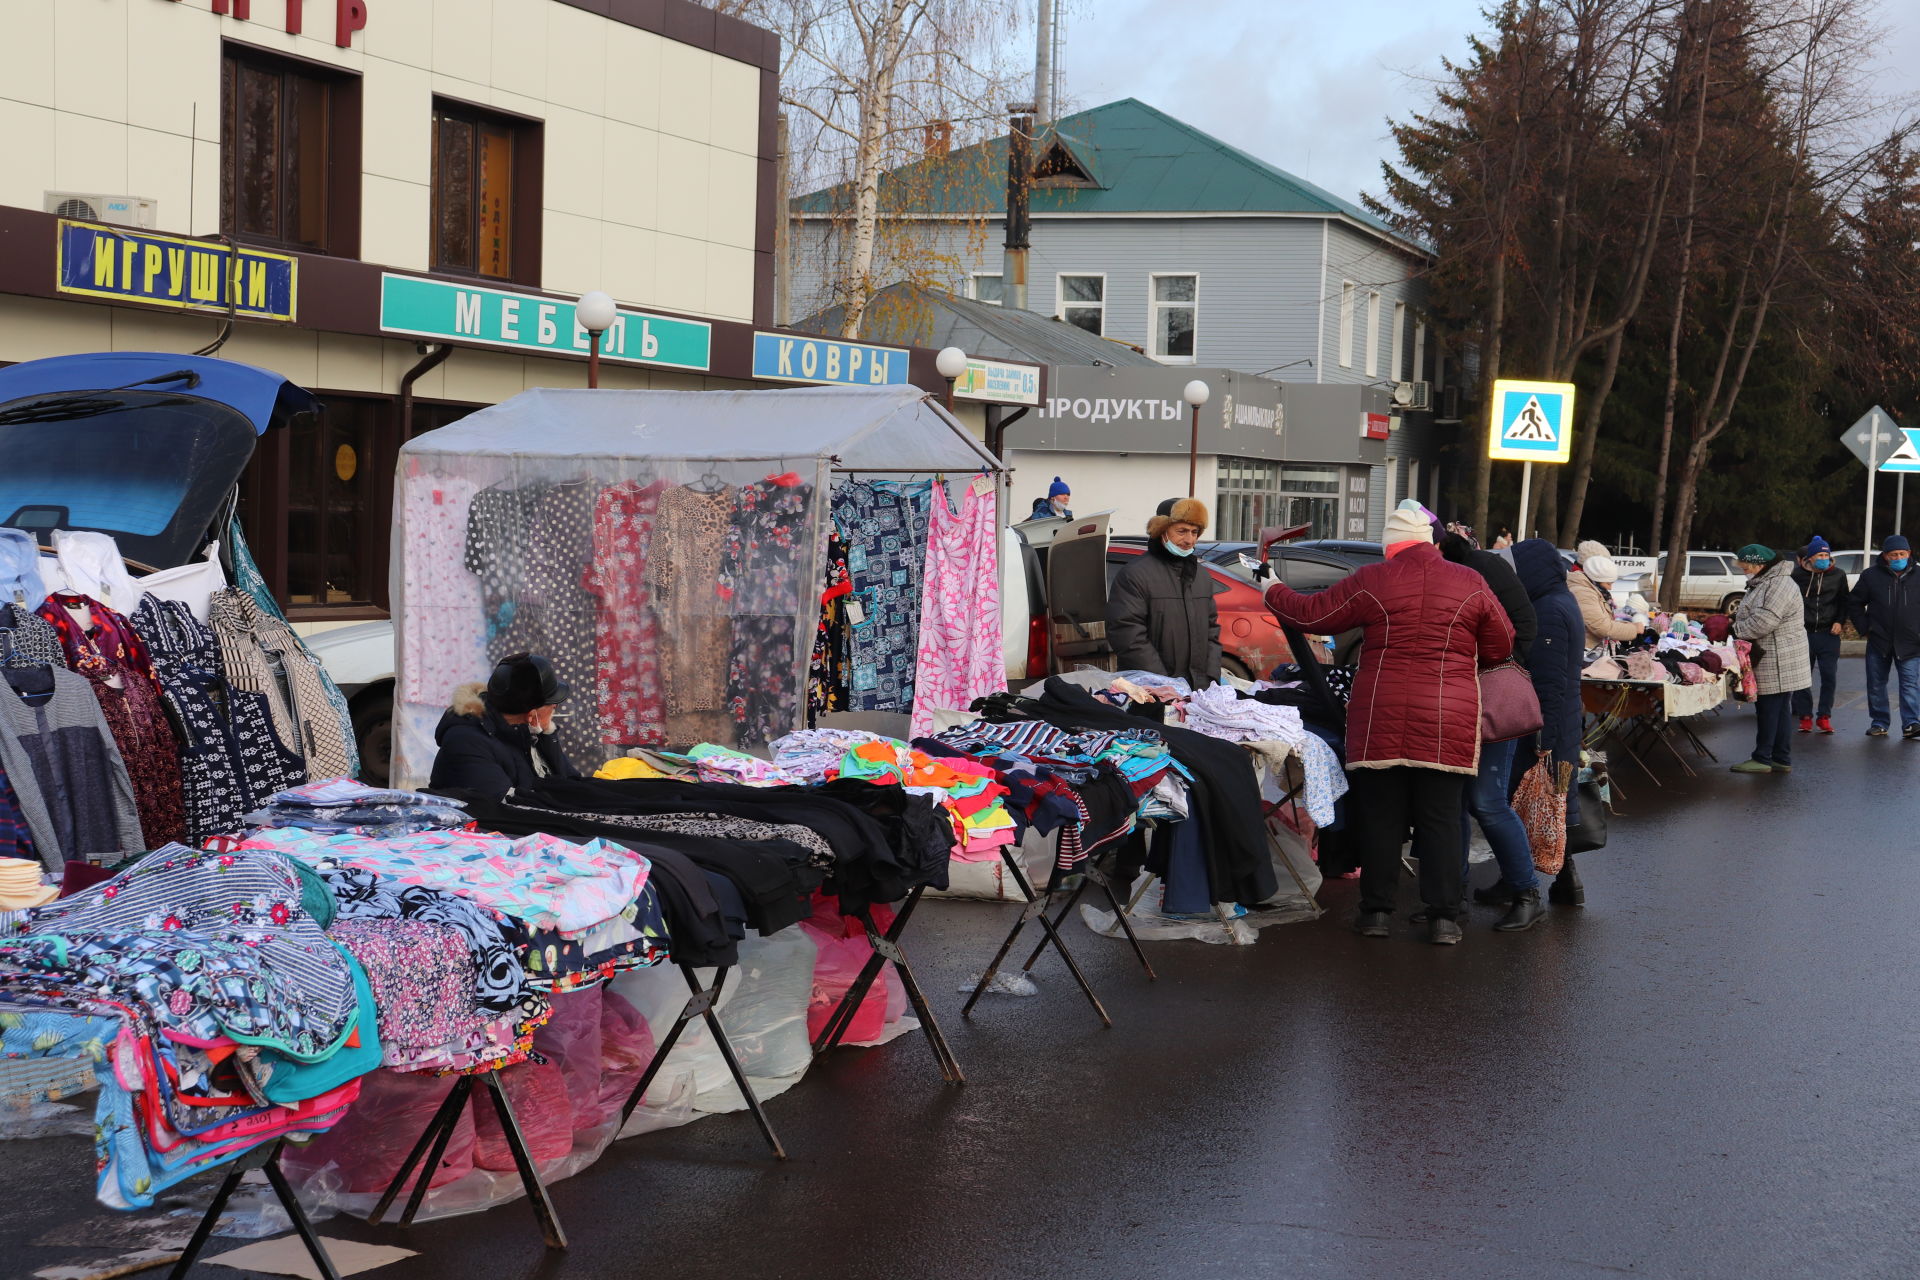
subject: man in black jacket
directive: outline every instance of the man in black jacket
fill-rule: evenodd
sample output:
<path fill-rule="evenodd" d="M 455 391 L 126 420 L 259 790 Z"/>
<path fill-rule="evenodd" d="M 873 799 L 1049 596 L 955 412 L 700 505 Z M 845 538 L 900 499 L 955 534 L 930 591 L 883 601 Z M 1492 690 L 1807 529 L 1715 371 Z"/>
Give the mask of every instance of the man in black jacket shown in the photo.
<path fill-rule="evenodd" d="M 1860 574 L 1849 597 L 1849 616 L 1855 628 L 1867 638 L 1866 665 L 1870 723 L 1867 736 L 1886 737 L 1891 720 L 1886 684 L 1891 671 L 1898 670 L 1900 707 L 1905 738 L 1920 739 L 1920 574 L 1915 574 L 1909 540 L 1898 533 L 1884 540 L 1881 557 Z"/>
<path fill-rule="evenodd" d="M 1116 656 L 1116 669 L 1145 671 L 1184 679 L 1196 691 L 1217 682 L 1221 669 L 1220 630 L 1212 576 L 1193 551 L 1208 522 L 1207 505 L 1191 497 L 1164 501 L 1147 525 L 1149 548 L 1122 569 L 1111 586 L 1106 612 L 1107 639 Z"/>
<path fill-rule="evenodd" d="M 571 695 L 570 687 L 559 680 L 550 662 L 541 656 L 522 653 L 509 656 L 497 665 L 486 685 L 466 684 L 455 691 L 453 702 L 435 730 L 439 748 L 431 774 L 431 787 L 473 791 L 497 799 L 516 789 L 531 788 L 543 780 L 573 778 L 577 773 L 553 736 L 554 709 Z"/>
<path fill-rule="evenodd" d="M 1809 655 L 1819 681 L 1820 690 L 1817 709 L 1811 687 L 1793 692 L 1793 713 L 1798 719 L 1798 732 L 1811 733 L 1816 726 L 1821 734 L 1833 734 L 1830 715 L 1834 700 L 1842 627 L 1848 612 L 1848 589 L 1844 572 L 1834 567 L 1830 545 L 1817 534 L 1798 554 L 1798 566 L 1790 575 L 1802 594 Z"/>

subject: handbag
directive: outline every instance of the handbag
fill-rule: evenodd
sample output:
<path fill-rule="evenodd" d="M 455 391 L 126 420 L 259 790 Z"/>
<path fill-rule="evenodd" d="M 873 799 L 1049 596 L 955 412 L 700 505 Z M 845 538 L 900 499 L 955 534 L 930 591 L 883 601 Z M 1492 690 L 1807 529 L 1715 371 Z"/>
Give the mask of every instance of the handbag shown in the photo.
<path fill-rule="evenodd" d="M 1544 725 L 1543 713 L 1529 673 L 1516 662 L 1508 661 L 1479 671 L 1480 701 L 1480 738 L 1482 742 L 1502 742 L 1539 731 Z"/>
<path fill-rule="evenodd" d="M 1546 875 L 1558 875 L 1564 865 L 1568 839 L 1566 816 L 1566 779 L 1571 779 L 1572 765 L 1556 766 L 1551 751 L 1539 751 L 1536 763 L 1523 775 L 1513 798 L 1513 808 L 1525 827 L 1535 868 Z"/>
<path fill-rule="evenodd" d="M 1589 779 L 1578 784 L 1579 810 L 1578 820 L 1567 825 L 1565 853 L 1569 855 L 1590 852 L 1605 848 L 1608 836 L 1608 816 L 1603 789 L 1597 780 Z"/>

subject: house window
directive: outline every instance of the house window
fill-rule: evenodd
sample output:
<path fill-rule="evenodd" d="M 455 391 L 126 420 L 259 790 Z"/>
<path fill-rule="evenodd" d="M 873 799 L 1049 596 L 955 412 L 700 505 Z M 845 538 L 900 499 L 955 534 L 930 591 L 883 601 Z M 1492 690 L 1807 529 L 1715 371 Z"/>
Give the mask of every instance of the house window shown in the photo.
<path fill-rule="evenodd" d="M 1399 381 L 1412 380 L 1403 367 L 1404 357 L 1404 335 L 1406 320 L 1406 306 L 1404 302 L 1396 301 L 1393 306 L 1390 342 L 1391 364 L 1390 377 Z"/>
<path fill-rule="evenodd" d="M 1197 323 L 1197 276 L 1189 274 L 1153 274 L 1151 278 L 1150 329 L 1153 357 L 1171 363 L 1189 363 L 1194 360 Z"/>
<path fill-rule="evenodd" d="M 971 277 L 971 298 L 992 305 L 1004 305 L 1003 278 L 1000 273 L 974 273 Z"/>
<path fill-rule="evenodd" d="M 1377 291 L 1369 291 L 1367 302 L 1365 364 L 1365 374 L 1370 377 L 1378 377 L 1379 369 L 1378 353 L 1379 347 L 1378 343 L 1381 311 L 1381 294 Z"/>
<path fill-rule="evenodd" d="M 1339 310 L 1339 363 L 1342 367 L 1351 368 L 1353 364 L 1354 333 L 1356 286 L 1352 280 L 1342 281 Z"/>
<path fill-rule="evenodd" d="M 1416 321 L 1414 327 L 1411 380 L 1425 380 L 1427 376 L 1425 355 L 1426 341 L 1426 325 L 1420 321 Z"/>
<path fill-rule="evenodd" d="M 1057 277 L 1058 287 L 1058 315 L 1067 322 L 1096 335 L 1104 336 L 1105 295 L 1105 276 L 1100 274 L 1062 274 Z"/>
<path fill-rule="evenodd" d="M 433 120 L 432 191 L 433 268 L 537 285 L 537 225 L 531 212 L 539 203 L 538 125 L 436 99 Z"/>
<path fill-rule="evenodd" d="M 222 232 L 239 240 L 338 256 L 357 256 L 360 188 L 360 90 L 358 78 L 272 57 L 242 46 L 227 45 L 222 60 L 220 199 Z"/>

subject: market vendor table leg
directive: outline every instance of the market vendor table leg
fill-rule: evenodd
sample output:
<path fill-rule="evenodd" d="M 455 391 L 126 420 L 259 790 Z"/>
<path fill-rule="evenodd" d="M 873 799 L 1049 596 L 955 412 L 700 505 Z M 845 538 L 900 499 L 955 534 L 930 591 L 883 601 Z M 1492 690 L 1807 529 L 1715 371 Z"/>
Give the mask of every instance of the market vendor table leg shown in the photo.
<path fill-rule="evenodd" d="M 965 1078 L 899 942 L 926 888 L 918 885 L 905 899 L 884 934 L 875 927 L 870 910 L 855 913 L 865 928 L 872 953 L 834 1010 L 813 1047 L 815 1057 L 839 1045 L 871 987 L 889 961 L 893 963 L 948 1084 L 965 1084 Z"/>
<path fill-rule="evenodd" d="M 256 1149 L 233 1164 L 178 1260 L 169 1274 L 169 1280 L 183 1280 L 203 1249 L 226 1205 L 248 1171 L 257 1168 L 263 1171 L 323 1280 L 340 1280 L 339 1274 L 277 1163 L 282 1143 L 277 1142 Z"/>
<path fill-rule="evenodd" d="M 1096 884 L 1102 889 L 1114 910 L 1116 918 L 1149 979 L 1157 981 L 1157 976 L 1123 907 L 1114 891 L 1112 877 L 1094 861 L 1089 861 L 1084 867 L 1082 881 L 1074 890 L 1067 902 L 1054 917 L 1054 933 L 1056 934 L 1084 893 L 1089 884 Z M 1023 966 L 1023 972 L 1031 972 L 1051 940 L 1051 936 L 1043 936 Z"/>
<path fill-rule="evenodd" d="M 715 1012 L 715 1007 L 730 967 L 718 968 L 712 987 L 702 987 L 692 965 L 680 965 L 691 995 L 666 1037 L 662 1040 L 651 1061 L 621 1111 L 621 1129 L 641 1102 L 685 1028 L 697 1017 L 704 1020 L 735 1082 L 776 1159 L 785 1161 L 787 1156 L 746 1076 L 735 1055 L 729 1039 Z"/>
<path fill-rule="evenodd" d="M 1027 924 L 1037 919 L 1105 1026 L 1112 1027 L 1111 1019 L 1047 913 L 1057 893 L 1050 888 L 1044 896 L 1035 893 L 1016 857 L 1010 854 L 1006 845 L 1000 850 L 1003 861 L 1026 900 L 1019 917 L 963 1007 L 962 1016 L 967 1017 L 997 973 Z"/>

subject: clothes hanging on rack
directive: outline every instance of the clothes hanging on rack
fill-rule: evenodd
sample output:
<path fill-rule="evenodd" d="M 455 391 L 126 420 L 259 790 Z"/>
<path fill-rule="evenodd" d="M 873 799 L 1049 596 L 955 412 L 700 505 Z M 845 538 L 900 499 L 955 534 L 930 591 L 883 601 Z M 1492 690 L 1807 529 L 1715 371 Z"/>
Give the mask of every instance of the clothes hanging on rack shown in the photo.
<path fill-rule="evenodd" d="M 188 835 L 194 842 L 239 828 L 241 817 L 265 798 L 305 780 L 304 761 L 285 747 L 273 732 L 267 698 L 228 683 L 216 634 L 197 618 L 186 603 L 147 596 L 132 616 L 133 629 L 147 642 L 160 688 L 182 729 L 181 775 Z"/>
<path fill-rule="evenodd" d="M 833 500 L 834 517 L 848 539 L 848 567 L 853 589 L 846 605 L 849 619 L 850 710 L 906 711 L 912 707 L 927 529 L 931 504 L 931 483 L 851 480 L 837 487 Z"/>
<path fill-rule="evenodd" d="M 657 745 L 666 742 L 666 713 L 660 661 L 660 630 L 648 587 L 647 569 L 660 497 L 669 487 L 662 479 L 645 484 L 635 478 L 608 486 L 596 499 L 593 518 L 593 557 L 583 584 L 595 596 L 598 608 L 595 635 L 600 742 L 621 745 Z"/>
<path fill-rule="evenodd" d="M 316 659 L 303 647 L 285 621 L 266 612 L 244 589 L 233 588 L 216 594 L 210 605 L 210 626 L 218 640 L 225 677 L 231 686 L 266 699 L 274 731 L 283 746 L 303 759 L 308 777 L 315 779 L 350 776 L 355 765 L 350 724 L 337 711 Z M 276 665 L 285 674 L 289 698 L 275 675 Z"/>
<path fill-rule="evenodd" d="M 944 484 L 933 485 L 912 701 L 911 734 L 916 737 L 932 731 L 935 709 L 966 710 L 973 700 L 1006 687 L 997 556 L 997 501 L 993 490 L 971 481 L 963 489 L 959 512 L 950 509 Z"/>
<path fill-rule="evenodd" d="M 830 527 L 823 586 L 811 654 L 808 688 L 809 725 L 821 714 L 846 710 L 849 703 L 846 601 L 852 590 L 848 572 L 846 543 L 835 521 Z"/>
<path fill-rule="evenodd" d="M 806 579 L 795 573 L 795 560 L 812 550 L 813 486 L 790 473 L 740 487 L 728 532 L 718 591 L 732 611 L 727 687 L 728 703 L 742 745 L 761 745 L 795 729 L 798 719 L 797 675 L 799 619 L 812 613 L 803 599 L 802 584 Z"/>
<path fill-rule="evenodd" d="M 0 661 L 4 661 L 7 645 L 11 645 L 12 652 L 33 663 L 67 667 L 68 663 L 58 635 L 52 625 L 29 608 L 8 603 L 0 605 L 0 631 L 12 634 L 0 637 Z"/>
<path fill-rule="evenodd" d="M 52 697 L 29 706 L 11 685 L 0 679 L 0 760 L 30 829 L 37 854 L 49 870 L 62 870 L 66 860 L 104 854 L 107 862 L 144 847 L 131 779 L 88 679 L 55 666 Z"/>
<path fill-rule="evenodd" d="M 53 547 L 68 591 L 97 599 L 124 616 L 137 607 L 142 590 L 131 577 L 113 538 L 103 532 L 56 530 L 51 534 Z"/>
<path fill-rule="evenodd" d="M 145 847 L 154 847 L 185 838 L 186 828 L 181 779 L 181 742 L 167 716 L 147 646 L 124 615 L 88 595 L 57 591 L 40 607 L 39 615 L 52 626 L 73 670 L 90 681 L 134 787 Z"/>
<path fill-rule="evenodd" d="M 0 526 L 0 600 L 10 605 L 16 604 L 29 611 L 36 610 L 47 594 L 41 574 L 40 554 L 34 537 L 22 530 Z"/>
<path fill-rule="evenodd" d="M 485 635 L 476 631 L 473 620 L 483 607 L 481 581 L 466 567 L 465 546 L 476 485 L 463 477 L 444 477 L 418 472 L 416 463 L 403 480 L 401 496 L 404 546 L 401 588 L 405 610 L 398 636 L 402 647 L 400 700 L 433 703 L 446 702 L 458 684 L 487 675 Z"/>
<path fill-rule="evenodd" d="M 660 499 L 646 573 L 662 631 L 672 641 L 662 671 L 669 737 L 676 741 L 694 741 L 706 736 L 730 744 L 736 735 L 691 733 L 674 723 L 674 719 L 724 708 L 731 637 L 731 608 L 721 593 L 720 577 L 736 494 L 730 485 L 709 493 L 687 485 L 665 490 Z"/>
<path fill-rule="evenodd" d="M 593 518 L 600 489 L 588 479 L 536 485 L 527 502 L 528 535 L 520 609 L 489 654 L 497 661 L 511 653 L 528 652 L 546 656 L 560 679 L 575 689 L 581 702 L 555 721 L 554 736 L 568 755 L 577 760 L 593 759 L 601 747 L 595 712 L 596 697 L 587 696 L 596 688 L 595 638 L 596 600 L 584 583 L 593 560 Z M 485 679 L 487 671 L 472 677 Z"/>

